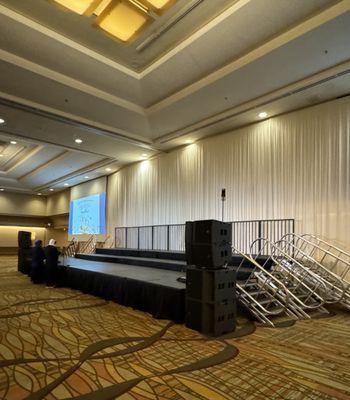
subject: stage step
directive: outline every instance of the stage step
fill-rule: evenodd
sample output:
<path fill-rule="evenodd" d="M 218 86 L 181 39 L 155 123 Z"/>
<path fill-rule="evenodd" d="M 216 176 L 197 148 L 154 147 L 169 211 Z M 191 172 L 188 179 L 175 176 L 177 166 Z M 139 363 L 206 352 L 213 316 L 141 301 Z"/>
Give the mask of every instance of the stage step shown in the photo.
<path fill-rule="evenodd" d="M 105 249 L 103 248 L 96 248 L 96 254 L 103 255 L 117 256 L 128 257 L 135 257 L 145 259 L 149 258 L 152 259 L 170 260 L 186 262 L 186 254 L 183 252 L 170 251 L 158 250 L 140 250 L 136 249 L 114 248 Z M 228 265 L 236 267 L 239 266 L 246 268 L 251 268 L 251 264 L 245 260 L 242 265 L 242 256 L 238 254 L 233 254 L 231 259 Z M 268 256 L 260 255 L 255 257 L 257 262 L 266 269 L 270 271 L 272 264 L 272 260 Z"/>
<path fill-rule="evenodd" d="M 96 248 L 96 254 L 90 254 L 80 253 L 76 255 L 77 258 L 86 259 L 86 260 L 107 262 L 155 268 L 176 271 L 186 271 L 186 257 L 184 252 L 175 252 L 155 250 L 144 250 L 117 248 L 104 249 L 102 248 Z M 234 253 L 228 266 L 238 267 L 237 266 L 241 265 L 239 272 L 236 277 L 237 281 L 246 280 L 250 276 L 251 270 L 251 264 L 245 260 L 242 264 L 242 256 Z M 259 256 L 256 261 L 266 269 L 271 269 L 271 263 L 267 256 Z"/>
<path fill-rule="evenodd" d="M 92 254 L 78 253 L 75 258 L 96 261 L 123 264 L 146 267 L 155 268 L 166 270 L 177 271 L 181 272 L 186 270 L 186 262 L 182 261 L 168 259 L 152 258 L 147 257 L 123 256 L 119 255 L 97 254 Z"/>
<path fill-rule="evenodd" d="M 96 248 L 96 254 L 112 255 L 117 256 L 136 257 L 157 259 L 168 260 L 182 261 L 186 261 L 186 257 L 184 252 L 180 252 L 157 250 L 140 250 L 136 249 L 114 248 L 105 249 L 103 248 Z"/>

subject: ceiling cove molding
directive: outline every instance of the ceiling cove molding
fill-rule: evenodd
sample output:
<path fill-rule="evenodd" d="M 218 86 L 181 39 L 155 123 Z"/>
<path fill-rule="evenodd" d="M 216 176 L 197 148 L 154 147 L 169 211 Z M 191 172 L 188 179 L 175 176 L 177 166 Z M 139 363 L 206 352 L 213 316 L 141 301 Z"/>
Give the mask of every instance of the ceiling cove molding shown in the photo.
<path fill-rule="evenodd" d="M 24 146 L 23 146 L 19 148 L 13 153 L 11 155 L 8 159 L 3 165 L 4 169 L 4 170 L 7 174 L 10 168 L 11 169 L 12 166 L 16 164 L 16 158 L 20 157 L 23 153 L 24 157 L 28 151 L 28 149 Z"/>
<path fill-rule="evenodd" d="M 138 80 L 142 79 L 182 50 L 216 26 L 221 22 L 246 5 L 253 0 L 237 0 L 232 6 L 225 10 L 210 22 L 198 30 L 174 48 L 170 50 L 159 59 L 147 67 L 142 72 L 137 72 L 98 53 L 80 44 L 53 30 L 41 25 L 27 17 L 16 12 L 0 4 L 0 13 L 13 20 L 39 32 L 98 61 L 132 77 Z M 339 9 L 343 11 L 332 17 L 334 18 L 350 9 L 349 0 L 342 0 L 337 4 L 331 7 L 323 12 L 334 11 L 339 13 Z"/>
<path fill-rule="evenodd" d="M 0 49 L 0 59 L 6 62 L 41 76 L 82 92 L 103 100 L 110 103 L 141 115 L 144 116 L 145 114 L 144 108 L 136 104 L 98 89 L 87 84 L 50 69 L 8 52 Z"/>
<path fill-rule="evenodd" d="M 175 47 L 169 51 L 156 61 L 142 71 L 139 73 L 140 80 L 146 76 L 151 73 L 156 69 L 169 60 L 174 56 L 187 47 L 216 26 L 253 0 L 237 0 L 232 6 L 225 10 L 220 14 L 208 23 L 194 33 Z"/>
<path fill-rule="evenodd" d="M 18 181 L 21 181 L 27 179 L 27 178 L 37 174 L 39 172 L 45 169 L 51 164 L 58 161 L 62 160 L 71 152 L 67 150 L 66 150 L 54 157 L 48 161 L 42 164 L 23 175 L 17 178 Z"/>
<path fill-rule="evenodd" d="M 48 182 L 38 187 L 34 188 L 34 191 L 43 191 L 49 188 L 60 184 L 67 181 L 81 176 L 87 173 L 93 172 L 97 169 L 102 168 L 108 165 L 112 162 L 115 162 L 119 160 L 114 160 L 110 158 L 106 158 L 102 160 L 88 166 L 75 171 L 62 177 Z M 96 179 L 96 177 L 92 177 L 91 180 Z M 65 189 L 67 188 L 61 188 L 63 189 L 61 190 Z"/>
<path fill-rule="evenodd" d="M 74 79 L 4 51 L 0 50 L 0 56 L 8 62 L 64 84 L 96 97 L 117 105 L 144 116 L 157 112 L 170 105 L 207 86 L 276 49 L 325 23 L 350 10 L 350 0 L 342 0 L 267 42 L 261 46 L 215 71 L 158 102 L 153 104 L 146 109 L 136 104 L 100 90 Z M 142 73 L 137 73 L 126 67 L 122 68 L 124 72 L 128 70 L 128 74 L 139 80 L 150 73 L 172 57 L 218 24 L 253 0 L 238 0 L 234 5 L 227 9 L 207 24 L 147 68 Z M 121 65 L 59 34 L 12 10 L 0 5 L 0 13 L 32 28 L 79 51 L 92 57 L 98 61 L 106 64 L 121 71 Z"/>
<path fill-rule="evenodd" d="M 104 157 L 105 157 L 105 154 L 103 154 L 88 150 L 84 149 L 78 149 L 72 146 L 62 145 L 64 144 L 59 144 L 43 139 L 37 139 L 29 138 L 26 136 L 18 133 L 14 133 L 9 131 L 4 130 L 0 130 L 1 134 L 10 138 L 18 139 L 30 143 L 40 144 L 44 143 L 45 145 L 49 145 L 58 149 L 66 149 L 66 150 L 78 153 L 84 154 L 90 154 L 95 156 Z"/>
<path fill-rule="evenodd" d="M 116 129 L 107 125 L 102 124 L 68 113 L 25 99 L 2 92 L 0 92 L 0 105 L 24 111 L 25 112 L 43 117 L 88 131 L 98 135 L 99 136 L 105 136 L 126 142 L 144 148 L 152 150 L 158 150 L 152 146 L 152 140 L 146 138 L 120 129 Z"/>
<path fill-rule="evenodd" d="M 7 174 L 8 173 L 20 166 L 23 163 L 32 157 L 43 149 L 44 149 L 44 146 L 40 145 L 36 145 L 33 149 L 29 149 L 29 150 L 25 156 L 24 156 L 10 168 L 7 170 Z"/>
<path fill-rule="evenodd" d="M 0 13 L 11 19 L 55 40 L 84 54 L 104 64 L 130 76 L 137 80 L 140 80 L 185 48 L 225 19 L 253 0 L 237 0 L 234 4 L 204 26 L 191 35 L 177 46 L 169 51 L 159 59 L 147 67 L 143 71 L 138 72 L 106 57 L 78 43 L 55 31 L 46 27 L 23 15 L 0 4 Z"/>
<path fill-rule="evenodd" d="M 206 0 L 188 0 L 186 5 L 183 7 L 174 15 L 167 21 L 163 23 L 160 27 L 151 33 L 136 47 L 136 51 L 139 53 L 143 52 L 146 49 L 154 42 L 160 38 L 169 30 L 177 24 L 194 10 L 198 6 Z"/>
<path fill-rule="evenodd" d="M 350 0 L 343 0 L 309 18 L 288 30 L 266 42 L 260 46 L 206 76 L 187 86 L 175 93 L 152 105 L 146 109 L 148 115 L 158 112 L 167 107 L 175 103 L 205 87 L 212 84 L 228 75 L 249 64 L 293 40 L 324 24 L 349 11 L 350 9 Z"/>
<path fill-rule="evenodd" d="M 139 74 L 136 72 L 94 51 L 70 39 L 65 36 L 58 33 L 34 21 L 29 18 L 14 11 L 0 4 L 0 13 L 11 19 L 24 25 L 63 44 L 76 50 L 92 58 L 136 79 L 139 79 Z"/>
<path fill-rule="evenodd" d="M 229 119 L 253 110 L 270 104 L 276 101 L 319 85 L 331 80 L 350 73 L 350 60 L 347 61 L 336 66 L 325 70 L 318 73 L 269 93 L 227 110 L 187 126 L 179 130 L 174 131 L 162 136 L 156 137 L 155 142 L 161 144 L 165 144 L 189 134 L 193 134 L 202 129 L 210 127 Z"/>
<path fill-rule="evenodd" d="M 15 186 L 11 186 L 6 184 L 4 185 L 0 183 L 1 188 L 4 188 L 6 193 L 16 193 L 31 194 L 35 194 L 35 193 L 32 189 L 28 188 Z M 16 181 L 13 183 L 15 184 L 18 182 Z M 4 215 L 3 213 L 2 215 Z"/>

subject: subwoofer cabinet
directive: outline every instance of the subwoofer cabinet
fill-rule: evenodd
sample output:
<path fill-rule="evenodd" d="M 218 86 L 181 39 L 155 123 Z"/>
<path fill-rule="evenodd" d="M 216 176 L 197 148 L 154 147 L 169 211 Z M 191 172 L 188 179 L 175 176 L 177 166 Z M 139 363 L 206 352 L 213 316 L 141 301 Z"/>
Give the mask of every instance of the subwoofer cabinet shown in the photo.
<path fill-rule="evenodd" d="M 237 313 L 236 300 L 235 270 L 231 268 L 211 269 L 206 269 L 195 266 L 188 266 L 186 280 L 186 326 L 207 335 L 214 336 L 218 336 L 235 330 Z"/>
<path fill-rule="evenodd" d="M 232 236 L 232 228 L 231 224 L 213 220 L 201 220 L 203 221 L 186 222 L 185 235 L 186 257 L 188 265 L 196 265 L 205 268 L 220 268 L 231 260 L 231 256 L 232 252 L 231 248 Z"/>

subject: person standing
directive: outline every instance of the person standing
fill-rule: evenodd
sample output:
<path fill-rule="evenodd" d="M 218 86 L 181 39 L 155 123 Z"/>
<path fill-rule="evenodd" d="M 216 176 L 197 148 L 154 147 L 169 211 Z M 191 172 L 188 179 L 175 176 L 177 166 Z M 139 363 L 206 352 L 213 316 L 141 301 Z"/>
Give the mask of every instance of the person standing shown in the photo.
<path fill-rule="evenodd" d="M 42 241 L 40 240 L 36 240 L 35 243 L 32 253 L 32 258 L 30 274 L 31 279 L 33 283 L 40 283 L 44 282 L 45 278 L 45 270 L 44 261 L 46 257 L 44 251 L 42 247 Z"/>
<path fill-rule="evenodd" d="M 59 252 L 56 246 L 56 242 L 54 239 L 50 239 L 49 244 L 46 248 L 45 250 L 46 258 L 46 282 L 47 286 L 54 286 L 57 284 L 58 276 L 58 258 L 60 253 Z"/>

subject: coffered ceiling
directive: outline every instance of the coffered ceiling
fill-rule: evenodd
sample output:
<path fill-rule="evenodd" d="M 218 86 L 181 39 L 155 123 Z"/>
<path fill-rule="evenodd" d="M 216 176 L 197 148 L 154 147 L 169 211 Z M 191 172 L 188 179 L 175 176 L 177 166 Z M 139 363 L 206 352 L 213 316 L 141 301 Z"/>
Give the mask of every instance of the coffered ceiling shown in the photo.
<path fill-rule="evenodd" d="M 46 192 L 112 172 L 123 166 L 171 149 L 206 136 L 221 133 L 258 120 L 259 111 L 267 111 L 268 117 L 350 94 L 350 0 L 197 0 L 177 1 L 162 13 L 131 42 L 118 40 L 93 27 L 91 18 L 59 7 L 55 1 L 39 0 L 0 0 L 0 115 L 6 122 L 0 127 L 0 186 L 8 190 L 22 190 L 30 192 Z M 10 140 L 18 141 L 16 145 L 9 145 Z M 75 142 L 77 138 L 83 141 L 79 144 Z"/>

